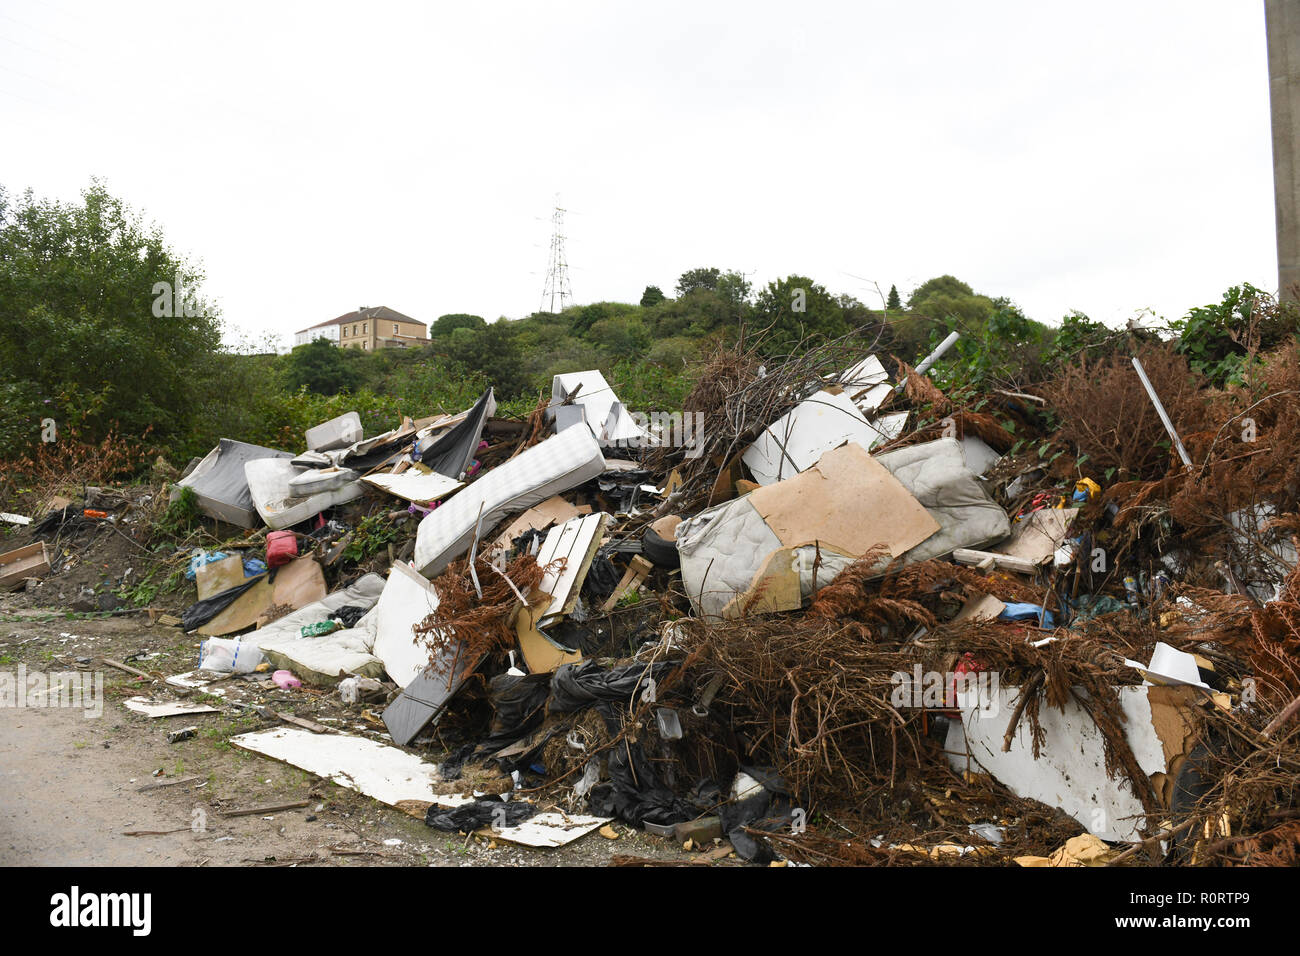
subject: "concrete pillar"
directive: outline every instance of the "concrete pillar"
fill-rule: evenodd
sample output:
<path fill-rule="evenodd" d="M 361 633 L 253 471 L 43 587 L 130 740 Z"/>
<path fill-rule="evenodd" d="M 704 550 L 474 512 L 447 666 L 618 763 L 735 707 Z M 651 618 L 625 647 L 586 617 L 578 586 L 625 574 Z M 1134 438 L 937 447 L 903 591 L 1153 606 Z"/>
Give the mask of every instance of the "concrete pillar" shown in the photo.
<path fill-rule="evenodd" d="M 1275 195 L 1279 298 L 1290 301 L 1300 300 L 1300 159 L 1300 0 L 1265 0 Z"/>

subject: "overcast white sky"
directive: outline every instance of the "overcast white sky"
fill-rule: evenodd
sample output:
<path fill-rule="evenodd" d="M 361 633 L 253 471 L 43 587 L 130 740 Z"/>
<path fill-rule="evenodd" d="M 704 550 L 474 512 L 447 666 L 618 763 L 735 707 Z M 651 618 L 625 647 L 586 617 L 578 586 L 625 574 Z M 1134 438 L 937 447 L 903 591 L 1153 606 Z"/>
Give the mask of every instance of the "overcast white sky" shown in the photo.
<path fill-rule="evenodd" d="M 74 200 L 92 177 L 162 226 L 172 245 L 207 269 L 206 290 L 235 332 L 281 336 L 363 305 L 387 305 L 427 322 L 448 311 L 517 318 L 539 308 L 555 194 L 565 207 L 571 282 L 576 302 L 637 301 L 647 283 L 671 290 L 684 269 L 711 265 L 748 272 L 756 285 L 796 272 L 877 305 L 867 278 L 907 293 L 926 278 L 950 272 L 987 294 L 1011 296 L 1032 317 L 1054 323 L 1070 308 L 1117 325 L 1144 307 L 1172 319 L 1242 280 L 1275 291 L 1276 261 L 1263 0 L 1063 3 L 949 0 L 836 3 L 276 3 L 0 3 L 0 181 L 10 190 Z"/>

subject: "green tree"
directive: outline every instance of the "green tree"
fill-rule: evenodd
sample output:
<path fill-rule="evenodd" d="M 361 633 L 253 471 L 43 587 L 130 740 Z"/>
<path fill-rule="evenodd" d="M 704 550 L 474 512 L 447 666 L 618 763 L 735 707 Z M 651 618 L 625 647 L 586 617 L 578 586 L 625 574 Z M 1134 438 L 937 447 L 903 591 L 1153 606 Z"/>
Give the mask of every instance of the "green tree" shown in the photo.
<path fill-rule="evenodd" d="M 932 296 L 940 294 L 953 297 L 969 297 L 974 295 L 972 287 L 951 275 L 943 275 L 926 281 L 914 290 L 908 300 L 908 307 L 914 310 L 918 309 L 924 301 Z"/>
<path fill-rule="evenodd" d="M 843 308 L 823 287 L 807 277 L 794 275 L 770 283 L 758 294 L 754 307 L 754 321 L 757 328 L 768 330 L 762 346 L 770 355 L 786 352 L 804 339 L 819 340 L 839 337 L 849 331 Z"/>
<path fill-rule="evenodd" d="M 698 290 L 713 290 L 717 288 L 721 273 L 719 269 L 711 267 L 707 268 L 696 268 L 684 272 L 679 279 L 676 288 L 677 295 L 681 297 Z"/>
<path fill-rule="evenodd" d="M 499 320 L 480 329 L 461 328 L 454 331 L 447 341 L 446 355 L 466 373 L 482 375 L 495 389 L 499 398 L 507 399 L 517 397 L 530 387 L 529 378 L 524 368 L 524 357 L 517 340 L 518 334 L 515 323 L 505 320 Z"/>
<path fill-rule="evenodd" d="M 735 313 L 739 314 L 749 307 L 752 290 L 752 285 L 744 274 L 734 271 L 726 271 L 719 276 L 714 288 L 721 297 Z"/>
<path fill-rule="evenodd" d="M 481 316 L 469 314 L 447 314 L 438 317 L 431 325 L 431 337 L 449 336 L 458 328 L 481 329 L 486 327 L 487 323 Z"/>
<path fill-rule="evenodd" d="M 652 285 L 646 286 L 639 304 L 643 307 L 653 306 L 665 300 L 666 296 L 658 286 Z"/>
<path fill-rule="evenodd" d="M 1243 383 L 1248 356 L 1251 349 L 1268 350 L 1294 336 L 1300 329 L 1300 310 L 1293 304 L 1275 302 L 1272 297 L 1247 283 L 1227 289 L 1219 303 L 1193 308 L 1183 318 L 1170 323 L 1170 328 L 1178 334 L 1176 350 L 1187 357 L 1192 369 L 1207 376 L 1216 385 Z"/>
<path fill-rule="evenodd" d="M 892 312 L 898 312 L 902 310 L 902 303 L 896 285 L 891 285 L 886 304 L 887 311 Z"/>
<path fill-rule="evenodd" d="M 201 403 L 210 399 L 212 360 L 220 345 L 221 327 L 215 310 L 199 296 L 203 274 L 171 250 L 157 225 L 148 225 L 95 179 L 76 203 L 36 198 L 30 190 L 13 200 L 0 186 L 0 407 L 0 436 L 9 452 L 37 444 L 43 417 L 54 418 L 61 437 L 72 433 L 94 442 L 113 430 L 125 435 L 168 439 L 186 434 Z"/>
<path fill-rule="evenodd" d="M 593 324 L 587 334 L 588 340 L 596 343 L 603 353 L 620 358 L 632 357 L 642 353 L 651 345 L 651 337 L 643 321 L 637 316 L 621 315 L 599 320 Z"/>
<path fill-rule="evenodd" d="M 986 296 L 976 294 L 969 285 L 948 274 L 927 281 L 917 288 L 909 298 L 908 306 L 911 311 L 923 317 L 968 331 L 987 322 L 992 316 L 996 307 L 993 300 Z"/>
<path fill-rule="evenodd" d="M 315 393 L 323 395 L 334 395 L 340 392 L 355 390 L 360 383 L 360 373 L 348 360 L 344 350 L 325 338 L 318 338 L 309 343 L 295 348 L 285 359 L 284 375 L 286 383 L 294 391 L 304 387 Z"/>

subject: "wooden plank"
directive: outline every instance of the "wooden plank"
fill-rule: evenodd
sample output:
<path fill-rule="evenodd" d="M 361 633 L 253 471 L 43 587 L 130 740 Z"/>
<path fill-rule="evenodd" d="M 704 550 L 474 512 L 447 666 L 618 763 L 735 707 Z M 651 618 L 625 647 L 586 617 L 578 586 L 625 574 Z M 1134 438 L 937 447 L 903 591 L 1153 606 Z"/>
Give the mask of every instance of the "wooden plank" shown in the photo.
<path fill-rule="evenodd" d="M 626 571 L 616 587 L 609 597 L 601 606 L 601 611 L 607 613 L 613 609 L 625 594 L 637 588 L 645 578 L 653 569 L 652 563 L 639 555 L 632 558 Z"/>
<path fill-rule="evenodd" d="M 987 562 L 992 561 L 992 566 L 999 569 L 1032 576 L 1037 572 L 1038 566 L 1033 562 L 1024 559 L 1002 554 L 968 549 L 956 549 L 952 554 L 953 560 L 960 564 L 986 568 Z"/>
<path fill-rule="evenodd" d="M 152 681 L 157 679 L 155 676 L 116 660 L 107 658 L 99 658 L 104 664 L 134 675 L 145 678 Z"/>
<path fill-rule="evenodd" d="M 198 776 L 189 776 L 171 780 L 157 781 L 138 788 L 136 792 L 142 793 L 165 788 L 192 783 L 200 782 L 203 778 Z"/>
<path fill-rule="evenodd" d="M 335 729 L 313 721 L 263 706 L 257 706 L 256 711 L 266 719 L 277 719 L 283 722 L 291 724 L 316 733 L 336 733 Z"/>
<path fill-rule="evenodd" d="M 267 814 L 304 808 L 310 805 L 311 800 L 303 800 L 295 802 L 247 808 L 232 811 L 222 812 L 221 817 L 230 818 L 253 815 Z"/>

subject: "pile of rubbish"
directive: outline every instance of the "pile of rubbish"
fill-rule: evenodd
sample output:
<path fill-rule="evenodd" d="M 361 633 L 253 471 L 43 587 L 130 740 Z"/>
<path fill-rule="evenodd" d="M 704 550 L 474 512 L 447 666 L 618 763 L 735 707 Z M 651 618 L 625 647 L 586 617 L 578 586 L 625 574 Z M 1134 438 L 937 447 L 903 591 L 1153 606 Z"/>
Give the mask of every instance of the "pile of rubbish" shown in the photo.
<path fill-rule="evenodd" d="M 354 412 L 307 430 L 300 454 L 224 440 L 171 487 L 210 518 L 261 533 L 257 548 L 192 555 L 198 600 L 184 610 L 179 626 L 206 638 L 192 681 L 270 669 L 278 685 L 337 689 L 343 703 L 378 714 L 385 737 L 290 724 L 240 735 L 232 743 L 353 787 L 448 832 L 490 828 L 495 839 L 555 847 L 619 821 L 701 852 L 814 865 L 952 865 L 1295 864 L 1299 851 L 1300 580 L 1296 568 L 1300 369 L 1294 346 L 1261 357 L 1257 378 L 1225 390 L 1198 384 L 1169 349 L 1146 344 L 1069 382 L 949 397 L 926 374 L 955 334 L 916 367 L 833 343 L 778 363 L 737 346 L 711 357 L 680 413 L 631 413 L 598 370 L 563 374 L 526 422 L 497 418 L 492 388 L 462 414 L 411 420 L 367 439 Z"/>

